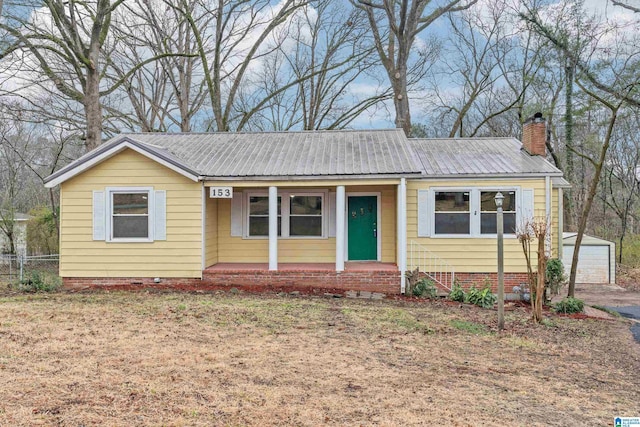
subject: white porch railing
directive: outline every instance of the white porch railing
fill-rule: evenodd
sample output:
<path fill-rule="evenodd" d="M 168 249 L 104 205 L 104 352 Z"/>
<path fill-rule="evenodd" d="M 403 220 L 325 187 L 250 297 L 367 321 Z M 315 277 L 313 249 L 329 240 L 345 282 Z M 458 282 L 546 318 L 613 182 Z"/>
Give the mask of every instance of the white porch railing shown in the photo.
<path fill-rule="evenodd" d="M 418 268 L 419 272 L 426 274 L 432 280 L 441 286 L 450 291 L 453 286 L 455 278 L 455 272 L 452 266 L 442 259 L 430 251 L 425 247 L 412 240 L 410 243 L 410 250 L 408 256 L 408 264 L 407 269 L 412 270 Z"/>

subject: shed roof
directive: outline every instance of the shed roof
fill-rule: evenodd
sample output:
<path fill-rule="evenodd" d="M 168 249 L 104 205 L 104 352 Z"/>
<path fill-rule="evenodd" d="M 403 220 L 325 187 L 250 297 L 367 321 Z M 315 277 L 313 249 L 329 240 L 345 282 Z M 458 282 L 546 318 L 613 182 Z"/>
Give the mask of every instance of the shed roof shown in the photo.
<path fill-rule="evenodd" d="M 584 234 L 582 239 L 581 246 L 597 246 L 604 245 L 615 246 L 615 242 L 610 241 L 593 236 Z M 563 232 L 563 244 L 571 246 L 571 245 L 575 245 L 576 241 L 577 233 L 575 232 Z"/>
<path fill-rule="evenodd" d="M 552 175 L 561 176 L 562 172 L 541 156 L 531 155 L 522 149 L 521 142 L 513 138 L 448 138 L 444 139 L 409 139 L 423 165 L 426 176 L 435 177 L 498 175 Z"/>

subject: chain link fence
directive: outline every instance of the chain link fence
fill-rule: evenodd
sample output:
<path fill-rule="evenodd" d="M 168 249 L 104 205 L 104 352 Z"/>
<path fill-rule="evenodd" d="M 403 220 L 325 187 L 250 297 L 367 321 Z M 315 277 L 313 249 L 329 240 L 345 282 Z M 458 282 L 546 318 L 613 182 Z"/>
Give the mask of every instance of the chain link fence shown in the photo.
<path fill-rule="evenodd" d="M 59 255 L 47 255 L 27 256 L 0 254 L 0 284 L 12 286 L 35 282 L 45 282 L 55 285 L 61 281 L 58 275 L 59 261 Z"/>

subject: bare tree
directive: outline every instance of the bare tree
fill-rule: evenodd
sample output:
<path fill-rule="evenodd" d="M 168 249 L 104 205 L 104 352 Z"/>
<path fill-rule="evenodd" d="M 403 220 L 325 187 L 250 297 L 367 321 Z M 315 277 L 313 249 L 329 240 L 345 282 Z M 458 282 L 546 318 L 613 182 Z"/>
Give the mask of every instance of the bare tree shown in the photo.
<path fill-rule="evenodd" d="M 375 49 L 367 34 L 366 16 L 359 10 L 348 10 L 342 4 L 325 0 L 311 1 L 308 7 L 299 10 L 281 30 L 280 36 L 287 42 L 278 45 L 278 49 L 263 61 L 262 70 L 247 90 L 242 91 L 242 104 L 243 117 L 240 122 L 240 128 L 253 117 L 252 126 L 262 119 L 274 129 L 287 129 L 298 127 L 306 130 L 342 128 L 369 108 L 390 97 L 390 89 L 375 87 L 374 69 L 379 64 L 375 56 Z M 369 90 L 363 93 L 355 93 L 354 89 L 357 78 L 366 76 Z M 257 127 L 264 129 L 264 124 Z"/>
<path fill-rule="evenodd" d="M 618 26 L 600 25 L 593 24 L 587 37 L 590 42 L 584 49 L 579 51 L 571 50 L 565 39 L 550 25 L 544 22 L 538 11 L 530 10 L 523 17 L 536 30 L 570 58 L 576 65 L 576 83 L 581 90 L 597 107 L 608 111 L 608 117 L 601 127 L 595 129 L 594 137 L 600 141 L 598 154 L 593 157 L 578 151 L 575 147 L 568 147 L 585 162 L 593 166 L 593 173 L 578 220 L 576 242 L 569 281 L 568 296 L 575 296 L 575 281 L 580 247 L 591 209 L 599 186 L 599 182 L 615 130 L 615 126 L 621 110 L 626 107 L 636 108 L 640 105 L 634 97 L 637 89 L 640 85 L 640 78 L 636 71 L 639 65 L 635 34 L 630 34 Z"/>
<path fill-rule="evenodd" d="M 189 24 L 195 38 L 197 53 L 202 64 L 202 71 L 207 90 L 207 94 L 212 112 L 212 119 L 210 127 L 220 131 L 230 131 L 233 123 L 241 123 L 242 117 L 236 113 L 235 107 L 242 87 L 246 82 L 252 65 L 277 49 L 277 44 L 283 42 L 271 39 L 276 29 L 288 19 L 293 13 L 307 5 L 306 1 L 287 0 L 275 6 L 270 1 L 260 0 L 251 2 L 223 0 L 199 0 L 198 8 L 194 9 L 186 0 L 181 0 L 176 4 L 167 0 L 167 6 L 175 8 Z M 197 24 L 201 16 L 194 14 L 195 9 L 205 14 L 209 14 L 215 18 L 204 32 Z M 242 126 L 236 126 L 236 130 L 240 130 Z"/>
<path fill-rule="evenodd" d="M 638 136 L 639 123 L 637 114 L 631 112 L 622 116 L 613 138 L 609 159 L 603 168 L 602 194 L 601 198 L 604 204 L 603 214 L 609 211 L 616 215 L 620 223 L 619 229 L 617 233 L 618 243 L 618 263 L 623 264 L 624 244 L 624 239 L 629 230 L 629 223 L 634 209 L 640 197 L 640 176 L 637 169 L 640 164 L 640 140 Z"/>
<path fill-rule="evenodd" d="M 457 14 L 448 14 L 450 31 L 442 59 L 436 67 L 436 71 L 432 77 L 431 102 L 440 122 L 449 125 L 448 137 L 472 137 L 481 132 L 486 135 L 500 136 L 515 135 L 511 125 L 502 130 L 495 125 L 498 117 L 507 114 L 509 122 L 521 123 L 514 111 L 521 113 L 525 100 L 525 94 L 543 63 L 539 59 L 544 49 L 544 43 L 537 43 L 536 49 L 530 48 L 535 38 L 532 32 L 516 30 L 517 15 L 509 12 L 508 3 L 504 0 L 495 0 L 484 3 L 483 8 L 472 8 Z M 453 92 L 441 83 L 448 79 L 460 89 Z"/>
<path fill-rule="evenodd" d="M 108 0 L 98 0 L 91 2 L 72 0 L 43 0 L 42 5 L 47 14 L 42 13 L 44 9 L 34 9 L 33 15 L 41 19 L 24 18 L 16 13 L 10 18 L 20 23 L 19 28 L 0 22 L 0 27 L 13 37 L 13 42 L 0 56 L 2 58 L 25 49 L 30 52 L 45 77 L 50 80 L 59 92 L 83 105 L 86 122 L 86 149 L 92 149 L 100 145 L 102 136 L 102 109 L 100 101 L 100 83 L 102 75 L 102 48 L 109 30 L 112 12 L 124 0 L 117 0 L 112 3 Z"/>
<path fill-rule="evenodd" d="M 109 63 L 106 77 L 115 82 L 124 79 L 121 91 L 130 104 L 130 108 L 124 108 L 123 120 L 128 119 L 129 126 L 144 131 L 168 131 L 177 127 L 181 132 L 193 131 L 193 119 L 202 107 L 206 99 L 205 81 L 197 76 L 201 73 L 201 64 L 197 49 L 196 40 L 189 23 L 179 11 L 160 2 L 149 0 L 137 0 L 133 2 L 124 3 L 118 11 L 118 23 L 113 28 L 113 46 L 108 57 Z M 192 0 L 185 3 L 191 15 L 199 15 L 196 23 L 199 33 L 204 33 L 216 16 L 197 11 L 197 0 Z M 136 69 L 137 64 L 142 63 L 152 57 L 159 59 Z M 137 70 L 126 78 L 131 69 Z"/>
<path fill-rule="evenodd" d="M 635 4 L 631 4 L 635 1 L 633 0 L 622 1 L 620 0 L 611 0 L 611 2 L 614 6 L 618 6 L 626 9 L 631 11 L 635 13 L 640 13 L 640 4 L 636 0 Z"/>
<path fill-rule="evenodd" d="M 475 4 L 478 0 L 450 0 L 443 2 L 432 0 L 381 0 L 377 1 L 363 0 L 352 0 L 353 5 L 366 12 L 374 40 L 376 49 L 393 90 L 395 111 L 396 115 L 395 120 L 396 127 L 402 128 L 409 137 L 412 127 L 409 100 L 409 87 L 423 77 L 425 69 L 432 65 L 433 51 L 426 42 L 420 50 L 415 48 L 416 37 L 425 30 L 437 19 L 446 13 L 464 10 Z"/>

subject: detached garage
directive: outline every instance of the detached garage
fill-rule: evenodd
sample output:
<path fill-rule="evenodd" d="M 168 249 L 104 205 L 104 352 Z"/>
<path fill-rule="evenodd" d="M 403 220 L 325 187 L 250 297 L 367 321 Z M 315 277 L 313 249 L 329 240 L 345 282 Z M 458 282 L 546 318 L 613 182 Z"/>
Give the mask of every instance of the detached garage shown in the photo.
<path fill-rule="evenodd" d="M 615 243 L 585 234 L 583 237 L 580 250 L 576 278 L 576 283 L 615 283 Z M 569 275 L 571 267 L 571 263 L 575 247 L 577 233 L 563 233 L 563 256 L 562 258 L 567 276 Z"/>

